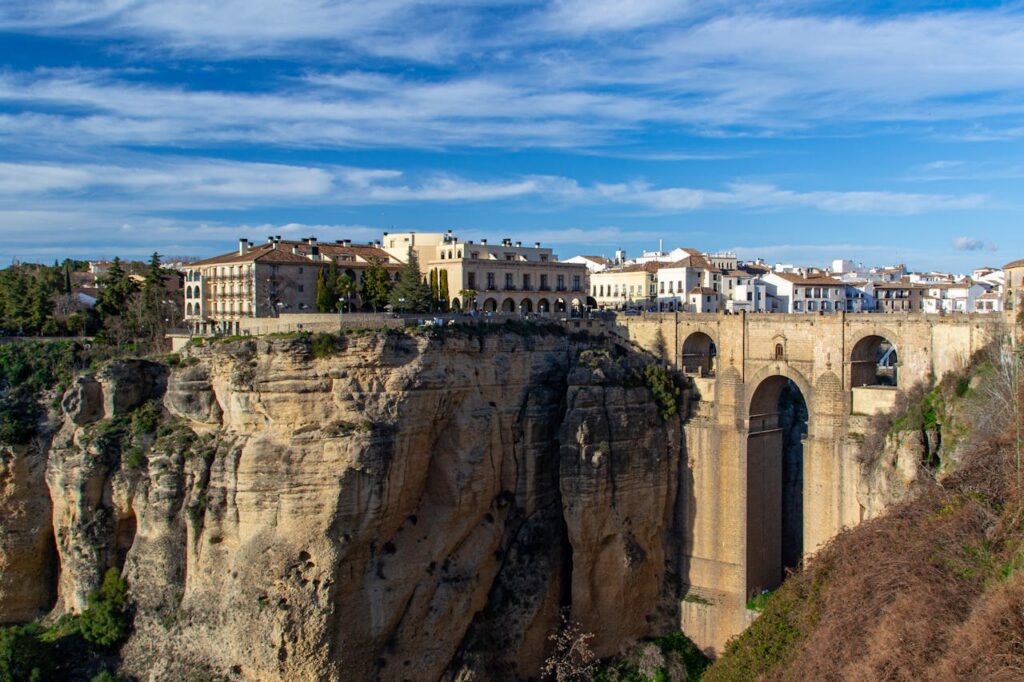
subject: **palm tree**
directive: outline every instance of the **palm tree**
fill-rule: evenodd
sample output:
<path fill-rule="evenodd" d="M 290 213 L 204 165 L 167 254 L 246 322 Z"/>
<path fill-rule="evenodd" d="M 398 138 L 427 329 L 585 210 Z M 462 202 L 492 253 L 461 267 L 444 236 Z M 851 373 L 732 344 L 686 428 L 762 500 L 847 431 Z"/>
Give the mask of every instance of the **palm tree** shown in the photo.
<path fill-rule="evenodd" d="M 358 291 L 356 284 L 348 275 L 342 274 L 337 279 L 336 291 L 339 296 L 339 308 L 342 300 L 344 300 L 348 312 L 351 312 L 351 299 Z"/>

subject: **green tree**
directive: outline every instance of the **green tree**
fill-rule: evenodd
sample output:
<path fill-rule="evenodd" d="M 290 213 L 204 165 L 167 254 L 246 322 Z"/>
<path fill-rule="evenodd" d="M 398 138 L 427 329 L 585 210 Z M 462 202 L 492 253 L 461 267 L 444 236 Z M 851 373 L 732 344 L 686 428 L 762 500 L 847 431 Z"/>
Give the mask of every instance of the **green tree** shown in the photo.
<path fill-rule="evenodd" d="M 439 291 L 438 272 L 437 268 L 431 268 L 429 275 L 430 297 L 431 302 L 430 306 L 430 310 L 434 310 L 438 308 L 439 298 Z"/>
<path fill-rule="evenodd" d="M 375 259 L 363 274 L 362 290 L 360 294 L 364 304 L 371 306 L 374 312 L 386 305 L 389 301 L 392 284 L 390 277 L 382 262 Z"/>
<path fill-rule="evenodd" d="M 469 310 L 473 309 L 473 306 L 479 293 L 477 290 L 470 288 L 459 290 L 459 295 L 461 299 L 461 303 L 464 310 Z"/>
<path fill-rule="evenodd" d="M 394 309 L 402 311 L 423 312 L 429 311 L 431 307 L 431 293 L 430 286 L 424 282 L 420 269 L 417 255 L 410 246 L 406 263 L 399 274 L 399 280 L 391 290 L 390 301 Z"/>
<path fill-rule="evenodd" d="M 130 626 L 129 617 L 126 608 L 127 584 L 116 568 L 112 567 L 106 572 L 100 589 L 89 596 L 88 606 L 81 615 L 79 623 L 81 632 L 84 639 L 101 647 L 112 648 L 124 640 L 129 633 Z"/>
<path fill-rule="evenodd" d="M 72 285 L 70 263 L 66 260 L 63 269 L 63 288 L 62 292 L 66 294 L 71 294 L 73 289 Z"/>
<path fill-rule="evenodd" d="M 449 311 L 450 301 L 448 278 L 448 270 L 442 269 L 439 274 L 439 298 L 443 311 Z"/>
<path fill-rule="evenodd" d="M 42 628 L 34 624 L 24 626 L 0 628 L 0 682 L 38 682 L 49 678 L 52 673 L 52 655 L 48 646 L 38 638 L 42 633 Z"/>
<path fill-rule="evenodd" d="M 99 287 L 97 295 L 97 310 L 102 318 L 113 317 L 121 315 L 138 290 L 138 286 L 128 275 L 122 266 L 119 258 L 115 257 L 106 275 L 100 278 L 98 282 Z"/>
<path fill-rule="evenodd" d="M 342 274 L 337 277 L 335 289 L 339 300 L 335 303 L 339 310 L 342 308 L 342 301 L 344 301 L 345 306 L 350 312 L 351 308 L 351 299 L 358 291 L 356 284 L 347 274 Z"/>

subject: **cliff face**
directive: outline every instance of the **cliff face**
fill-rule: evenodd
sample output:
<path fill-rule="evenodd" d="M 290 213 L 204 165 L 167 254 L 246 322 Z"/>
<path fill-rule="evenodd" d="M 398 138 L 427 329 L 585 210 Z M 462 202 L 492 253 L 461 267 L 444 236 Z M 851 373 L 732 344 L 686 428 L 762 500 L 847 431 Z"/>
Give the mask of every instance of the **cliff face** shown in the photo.
<path fill-rule="evenodd" d="M 677 602 L 668 577 L 682 429 L 678 416 L 663 422 L 647 387 L 628 377 L 644 360 L 628 353 L 579 360 L 582 348 L 564 335 L 493 334 L 436 338 L 389 335 L 344 338 L 340 347 L 314 357 L 309 342 L 300 339 L 261 339 L 192 349 L 190 358 L 173 370 L 147 363 L 119 363 L 105 373 L 82 379 L 65 395 L 61 420 L 48 453 L 4 453 L 0 480 L 6 527 L 26 537 L 24 554 L 42 557 L 34 564 L 1 549 L 0 560 L 23 566 L 21 574 L 0 570 L 0 610 L 31 615 L 57 601 L 57 610 L 81 610 L 106 567 L 123 563 L 136 613 L 134 634 L 123 650 L 128 672 L 176 679 L 185 670 L 207 668 L 244 679 L 509 679 L 537 674 L 562 606 L 592 632 L 598 655 L 614 655 L 624 643 L 661 633 L 678 623 Z M 142 407 L 157 401 L 168 414 L 155 434 L 146 433 Z M 47 548 L 56 545 L 60 567 L 56 595 L 46 571 Z M 35 591 L 21 589 L 16 600 L 6 586 L 10 576 L 23 576 Z M 54 537 L 27 519 L 49 520 L 51 496 Z M 7 509 L 18 510 L 23 523 L 7 526 Z"/>

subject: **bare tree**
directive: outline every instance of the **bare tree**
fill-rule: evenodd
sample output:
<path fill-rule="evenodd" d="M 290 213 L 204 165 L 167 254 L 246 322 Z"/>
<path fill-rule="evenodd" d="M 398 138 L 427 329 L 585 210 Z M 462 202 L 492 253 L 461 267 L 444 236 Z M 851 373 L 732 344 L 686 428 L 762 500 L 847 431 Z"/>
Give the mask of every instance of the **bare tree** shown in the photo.
<path fill-rule="evenodd" d="M 567 613 L 563 612 L 559 629 L 549 637 L 554 647 L 542 670 L 544 676 L 557 682 L 589 682 L 593 677 L 597 669 L 597 659 L 589 644 L 594 637 L 592 633 L 584 632 L 580 624 L 570 619 Z"/>

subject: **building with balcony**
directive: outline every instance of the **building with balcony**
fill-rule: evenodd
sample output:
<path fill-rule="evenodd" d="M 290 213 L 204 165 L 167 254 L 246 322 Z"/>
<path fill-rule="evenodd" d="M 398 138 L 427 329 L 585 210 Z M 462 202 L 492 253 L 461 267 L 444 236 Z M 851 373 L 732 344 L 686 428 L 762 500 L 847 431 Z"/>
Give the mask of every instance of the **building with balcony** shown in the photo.
<path fill-rule="evenodd" d="M 285 313 L 316 312 L 317 283 L 320 271 L 333 263 L 359 287 L 364 273 L 372 263 L 379 263 L 395 278 L 401 264 L 376 244 L 354 245 L 348 240 L 322 244 L 313 236 L 299 241 L 283 240 L 277 235 L 258 245 L 241 238 L 236 251 L 189 264 L 184 269 L 184 320 L 194 333 L 238 333 L 240 319 L 254 317 L 277 317 Z"/>
<path fill-rule="evenodd" d="M 423 276 L 435 271 L 439 280 L 446 282 L 448 305 L 454 310 L 477 310 L 487 312 L 560 314 L 578 312 L 594 305 L 587 297 L 590 273 L 586 264 L 559 261 L 553 251 L 536 242 L 531 246 L 507 238 L 492 244 L 487 239 L 462 241 L 450 231 L 443 233 L 384 233 L 382 247 L 390 256 L 404 262 L 411 248 L 415 251 Z"/>

